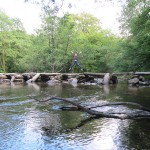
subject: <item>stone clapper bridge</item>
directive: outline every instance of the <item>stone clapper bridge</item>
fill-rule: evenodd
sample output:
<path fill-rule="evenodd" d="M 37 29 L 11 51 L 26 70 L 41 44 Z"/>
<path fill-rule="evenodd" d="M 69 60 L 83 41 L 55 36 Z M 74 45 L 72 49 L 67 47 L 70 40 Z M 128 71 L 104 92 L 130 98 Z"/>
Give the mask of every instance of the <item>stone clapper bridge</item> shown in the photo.
<path fill-rule="evenodd" d="M 150 75 L 150 72 L 131 72 L 113 73 L 93 73 L 89 72 L 79 73 L 36 73 L 33 72 L 29 73 L 0 73 L 0 82 L 24 82 L 28 83 L 35 82 L 47 82 L 58 83 L 67 82 L 72 83 L 70 82 L 82 83 L 101 84 L 114 84 L 118 83 L 118 78 L 121 78 L 128 79 L 128 83 L 131 84 L 148 84 L 148 82 L 145 83 L 145 80 L 143 76 L 148 75 Z"/>

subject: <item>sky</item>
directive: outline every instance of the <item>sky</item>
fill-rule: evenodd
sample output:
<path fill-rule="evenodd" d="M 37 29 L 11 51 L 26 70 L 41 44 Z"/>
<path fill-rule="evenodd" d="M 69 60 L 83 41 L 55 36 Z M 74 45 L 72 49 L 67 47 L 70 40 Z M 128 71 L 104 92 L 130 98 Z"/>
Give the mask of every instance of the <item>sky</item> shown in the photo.
<path fill-rule="evenodd" d="M 117 2 L 117 1 L 113 4 L 109 2 L 110 3 L 103 3 L 105 2 L 99 3 L 100 2 L 95 3 L 93 2 L 97 0 L 67 0 L 63 1 L 65 2 L 62 9 L 63 9 L 63 12 L 78 13 L 85 12 L 93 14 L 96 17 L 100 20 L 102 28 L 106 29 L 110 29 L 114 34 L 119 34 L 119 23 L 117 20 L 117 19 L 120 14 L 121 8 Z M 34 30 L 40 27 L 41 23 L 40 16 L 41 11 L 40 7 L 34 4 L 28 3 L 24 3 L 24 0 L 0 0 L 0 9 L 1 9 L 10 17 L 15 18 L 19 18 L 23 24 L 27 32 L 27 33 L 31 34 L 34 33 Z M 72 6 L 72 8 L 68 8 L 68 3 L 71 2 Z"/>

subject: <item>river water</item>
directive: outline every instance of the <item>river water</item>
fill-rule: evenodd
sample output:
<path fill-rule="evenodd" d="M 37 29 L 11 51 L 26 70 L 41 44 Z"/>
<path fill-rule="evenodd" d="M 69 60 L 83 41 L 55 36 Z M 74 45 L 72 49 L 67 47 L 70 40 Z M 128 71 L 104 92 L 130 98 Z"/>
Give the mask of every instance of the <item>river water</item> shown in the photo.
<path fill-rule="evenodd" d="M 88 121 L 81 125 L 80 122 L 90 116 L 84 112 L 70 111 L 62 111 L 58 107 L 70 105 L 58 100 L 55 100 L 41 103 L 34 99 L 43 100 L 50 96 L 56 96 L 69 99 L 80 104 L 91 106 L 98 103 L 113 102 L 136 102 L 150 108 L 150 87 L 131 87 L 125 84 L 121 84 L 106 86 L 82 85 L 57 84 L 53 85 L 49 85 L 46 83 L 22 84 L 6 83 L 4 84 L 0 84 L 0 150 L 150 150 L 150 120 L 132 120 L 128 119 L 124 120 L 117 119 L 103 118 L 95 119 Z M 128 111 L 125 106 L 114 106 L 114 108 L 107 107 L 101 108 L 104 111 Z"/>

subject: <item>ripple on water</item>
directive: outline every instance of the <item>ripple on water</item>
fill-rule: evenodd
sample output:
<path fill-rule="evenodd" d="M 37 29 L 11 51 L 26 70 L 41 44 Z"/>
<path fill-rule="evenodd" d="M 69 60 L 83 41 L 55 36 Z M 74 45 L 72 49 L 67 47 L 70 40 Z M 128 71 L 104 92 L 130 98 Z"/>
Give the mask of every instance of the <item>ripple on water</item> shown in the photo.
<path fill-rule="evenodd" d="M 47 92 L 49 96 L 50 95 L 57 95 L 61 97 L 65 97 L 69 98 L 73 101 L 78 102 L 85 106 L 92 106 L 96 105 L 103 104 L 110 101 L 126 101 L 125 97 L 119 94 L 127 89 L 118 89 L 115 86 L 115 91 L 111 92 L 111 90 L 106 93 L 102 93 L 102 88 L 86 87 L 76 87 L 70 88 L 70 86 L 62 87 L 62 85 L 52 86 L 49 87 L 48 85 L 41 86 L 37 85 L 39 87 L 35 89 L 32 87 L 20 87 L 16 89 L 9 88 L 7 84 L 7 89 L 2 91 L 1 90 L 2 94 L 0 96 L 0 113 L 1 111 L 0 120 L 0 149 L 12 150 L 21 150 L 25 149 L 30 150 L 36 150 L 34 149 L 45 150 L 75 150 L 73 149 L 82 150 L 109 150 L 132 149 L 141 149 L 149 146 L 149 142 L 150 137 L 149 130 L 149 125 L 150 125 L 148 121 L 143 123 L 143 121 L 139 122 L 133 120 L 129 120 L 109 119 L 102 118 L 91 120 L 78 128 L 68 131 L 66 129 L 75 127 L 79 124 L 81 120 L 88 116 L 86 113 L 80 112 L 71 112 L 73 111 L 64 112 L 57 109 L 57 106 L 62 105 L 67 105 L 62 102 L 58 101 L 53 101 L 50 103 L 39 103 L 31 99 L 27 99 L 27 95 L 33 95 L 38 97 L 39 99 L 45 97 L 42 95 L 40 95 L 41 91 Z M 126 113 L 124 112 L 132 113 L 130 109 L 124 106 L 116 106 L 110 107 L 106 106 L 104 107 L 96 108 L 100 111 L 109 112 L 119 112 Z M 128 94 L 128 99 L 134 99 L 133 94 L 130 98 Z M 49 129 L 49 133 L 45 132 Z M 136 96 L 137 99 L 137 93 Z"/>

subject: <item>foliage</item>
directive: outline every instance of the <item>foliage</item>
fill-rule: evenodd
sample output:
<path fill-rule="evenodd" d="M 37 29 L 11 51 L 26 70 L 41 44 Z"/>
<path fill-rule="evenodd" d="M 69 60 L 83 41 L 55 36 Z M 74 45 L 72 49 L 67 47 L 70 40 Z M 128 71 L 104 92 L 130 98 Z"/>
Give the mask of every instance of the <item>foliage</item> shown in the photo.
<path fill-rule="evenodd" d="M 147 0 L 125 1 L 121 20 L 123 25 L 122 29 L 126 32 L 128 36 L 122 38 L 112 34 L 111 31 L 105 30 L 101 28 L 101 25 L 99 20 L 90 14 L 85 13 L 77 14 L 69 14 L 67 13 L 62 16 L 60 12 L 63 1 L 39 0 L 38 3 L 41 4 L 43 12 L 41 15 L 42 24 L 40 29 L 37 29 L 36 35 L 29 35 L 26 33 L 20 20 L 16 18 L 11 18 L 1 11 L 0 12 L 0 72 L 27 72 L 31 71 L 38 72 L 68 72 L 72 59 L 72 52 L 80 53 L 79 58 L 79 62 L 84 71 L 93 72 L 104 72 L 127 71 L 141 71 L 148 70 L 150 67 L 149 61 L 150 57 L 150 14 L 149 1 Z M 75 71 L 79 71 L 76 68 L 75 66 Z"/>
<path fill-rule="evenodd" d="M 123 59 L 122 66 L 122 70 L 137 71 L 137 70 L 140 71 L 149 70 L 150 66 L 149 62 L 150 56 L 150 8 L 148 5 L 148 0 L 147 3 L 142 3 L 143 2 L 141 1 L 137 1 L 141 3 L 137 3 L 138 9 L 140 11 L 136 14 L 132 16 L 133 17 L 129 19 L 131 20 L 127 22 L 130 28 L 130 35 L 126 40 L 122 47 L 124 50 L 122 54 L 122 61 Z M 131 8 L 134 9 L 134 8 L 135 7 Z M 142 4 L 142 9 L 141 7 Z"/>
<path fill-rule="evenodd" d="M 21 22 L 17 19 L 13 19 L 8 17 L 5 13 L 1 11 L 0 14 L 0 58 L 1 68 L 2 72 L 5 72 L 20 71 L 20 67 L 19 64 L 20 58 L 22 58 L 24 54 L 25 50 L 28 45 L 26 38 L 27 35 L 26 34 L 23 27 Z"/>
<path fill-rule="evenodd" d="M 150 7 L 150 1 L 148 0 L 136 0 L 130 1 L 126 0 L 122 5 L 123 5 L 122 14 L 120 18 L 121 19 L 119 19 L 122 24 L 122 35 L 126 36 L 130 35 L 132 31 L 131 30 L 132 23 L 134 19 L 134 18 L 138 17 L 146 8 Z"/>

